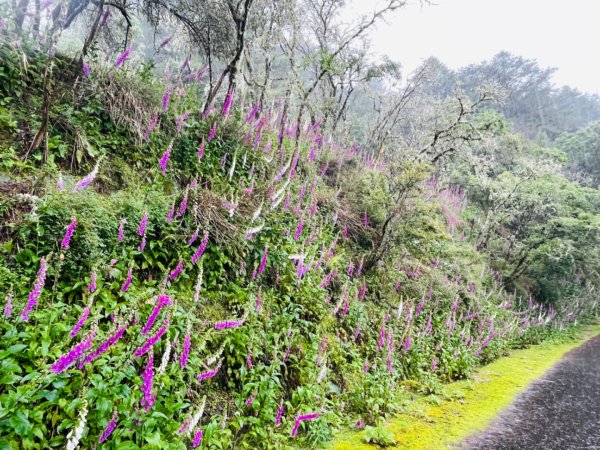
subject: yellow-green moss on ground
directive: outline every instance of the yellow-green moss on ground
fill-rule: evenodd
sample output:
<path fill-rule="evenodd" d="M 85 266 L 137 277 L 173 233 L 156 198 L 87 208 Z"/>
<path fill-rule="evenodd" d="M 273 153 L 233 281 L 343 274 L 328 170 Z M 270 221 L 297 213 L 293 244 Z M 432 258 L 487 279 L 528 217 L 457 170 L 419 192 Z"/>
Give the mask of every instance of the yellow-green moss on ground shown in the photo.
<path fill-rule="evenodd" d="M 387 423 L 386 428 L 393 432 L 398 448 L 407 449 L 427 449 L 438 450 L 451 447 L 471 435 L 482 430 L 530 383 L 541 376 L 569 351 L 579 346 L 584 341 L 600 333 L 600 325 L 585 328 L 577 341 L 557 344 L 547 343 L 522 350 L 513 351 L 510 356 L 502 358 L 477 370 L 472 379 L 450 383 L 445 389 L 446 397 L 455 399 L 438 402 L 439 406 L 432 405 L 432 399 L 424 396 L 418 398 L 409 405 L 403 413 L 393 418 Z M 364 443 L 364 432 L 347 432 L 339 435 L 331 444 L 329 448 L 337 450 L 373 449 L 378 447 Z"/>

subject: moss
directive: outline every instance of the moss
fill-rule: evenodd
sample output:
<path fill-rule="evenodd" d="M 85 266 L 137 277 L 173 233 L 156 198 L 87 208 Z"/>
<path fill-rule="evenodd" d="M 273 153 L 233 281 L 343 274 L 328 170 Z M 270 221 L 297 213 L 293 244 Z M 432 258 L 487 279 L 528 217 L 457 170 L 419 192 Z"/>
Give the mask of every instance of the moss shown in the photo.
<path fill-rule="evenodd" d="M 584 330 L 577 340 L 560 343 L 547 343 L 516 351 L 511 354 L 477 370 L 471 380 L 462 380 L 447 385 L 445 389 L 445 400 L 438 406 L 432 406 L 428 396 L 417 397 L 402 413 L 391 420 L 386 426 L 388 430 L 392 431 L 400 449 L 437 449 L 447 448 L 486 428 L 493 419 L 510 404 L 513 399 L 533 381 L 542 375 L 569 351 L 579 346 L 581 342 L 600 333 L 600 324 Z M 339 450 L 371 449 L 376 447 L 364 443 L 362 432 L 347 432 L 340 435 L 330 444 L 329 448 Z"/>

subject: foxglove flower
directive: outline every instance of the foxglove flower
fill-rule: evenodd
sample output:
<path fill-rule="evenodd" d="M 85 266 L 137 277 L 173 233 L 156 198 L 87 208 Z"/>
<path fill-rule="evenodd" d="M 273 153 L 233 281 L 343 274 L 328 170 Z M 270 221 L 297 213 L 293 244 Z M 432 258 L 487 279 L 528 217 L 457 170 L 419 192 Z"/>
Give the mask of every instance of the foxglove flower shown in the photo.
<path fill-rule="evenodd" d="M 162 97 L 162 106 L 164 111 L 165 111 L 169 108 L 170 98 L 172 86 L 173 85 L 169 84 Z"/>
<path fill-rule="evenodd" d="M 201 445 L 203 436 L 203 432 L 202 429 L 197 429 L 199 430 L 195 433 L 193 443 L 193 447 L 196 448 Z"/>
<path fill-rule="evenodd" d="M 96 290 L 97 286 L 96 281 L 97 281 L 97 277 L 96 272 L 97 271 L 93 270 L 90 276 L 90 282 L 88 286 L 88 290 L 91 294 L 92 293 Z"/>
<path fill-rule="evenodd" d="M 143 396 L 141 404 L 145 409 L 146 412 L 152 407 L 155 401 L 155 396 L 152 395 L 153 385 L 154 372 L 153 361 L 153 353 L 151 350 L 148 356 L 148 361 L 145 369 L 142 375 L 142 381 L 141 391 L 143 392 Z"/>
<path fill-rule="evenodd" d="M 192 433 L 191 432 L 197 425 L 199 421 L 203 414 L 205 408 L 206 402 L 206 395 L 204 395 L 202 399 L 202 401 L 198 409 L 195 414 L 191 418 L 188 430 L 189 430 L 188 433 Z"/>
<path fill-rule="evenodd" d="M 181 369 L 184 369 L 187 363 L 189 355 L 190 347 L 191 347 L 190 328 L 189 323 L 188 326 L 185 337 L 184 338 L 183 347 L 180 358 L 180 363 Z"/>
<path fill-rule="evenodd" d="M 90 69 L 89 65 L 85 62 L 83 62 L 82 67 L 83 73 L 85 77 L 89 77 L 90 73 Z"/>
<path fill-rule="evenodd" d="M 57 191 L 62 192 L 64 189 L 64 183 L 61 172 L 59 173 L 57 181 L 56 186 Z"/>
<path fill-rule="evenodd" d="M 70 244 L 70 242 L 74 233 L 77 222 L 75 217 L 74 215 L 71 219 L 71 223 L 67 226 L 65 234 L 61 243 L 61 248 L 65 250 L 69 248 Z"/>
<path fill-rule="evenodd" d="M 221 367 L 222 361 L 219 361 L 219 362 L 215 368 L 215 369 L 201 373 L 197 378 L 199 382 L 200 381 L 214 377 L 219 371 Z"/>
<path fill-rule="evenodd" d="M 294 240 L 298 240 L 300 237 L 302 233 L 303 227 L 303 222 L 304 221 L 300 220 L 297 226 L 297 228 L 294 236 Z"/>
<path fill-rule="evenodd" d="M 78 321 L 70 333 L 70 337 L 75 337 L 83 326 L 87 320 L 88 317 L 90 313 L 91 306 L 89 305 L 84 308 L 84 309 Z"/>
<path fill-rule="evenodd" d="M 296 418 L 294 426 L 292 431 L 291 434 L 292 437 L 296 437 L 298 429 L 301 423 L 305 421 L 317 419 L 318 417 L 318 413 L 314 412 L 316 413 L 312 413 L 304 415 L 300 415 Z"/>
<path fill-rule="evenodd" d="M 284 411 L 284 405 L 283 398 L 280 403 L 276 417 L 275 423 L 275 427 L 277 427 L 280 425 L 282 416 Z"/>
<path fill-rule="evenodd" d="M 160 159 L 159 164 L 163 176 L 166 175 L 167 167 L 168 162 L 171 154 L 173 142 L 172 140 L 167 149 L 163 154 Z"/>
<path fill-rule="evenodd" d="M 29 315 L 34 307 L 38 304 L 38 301 L 42 291 L 45 284 L 47 268 L 46 260 L 43 257 L 40 261 L 40 266 L 37 273 L 37 277 L 32 291 L 29 294 L 27 303 L 21 314 L 22 319 L 26 322 L 29 320 Z"/>
<path fill-rule="evenodd" d="M 243 325 L 244 324 L 244 320 L 235 320 L 231 321 L 223 321 L 217 322 L 214 324 L 214 328 L 218 330 L 228 329 L 231 328 L 235 328 Z"/>
<path fill-rule="evenodd" d="M 124 238 L 124 227 L 126 223 L 126 219 L 121 219 L 120 222 L 118 229 L 118 241 L 119 243 L 123 242 Z"/>
<path fill-rule="evenodd" d="M 51 368 L 52 372 L 58 374 L 64 371 L 72 364 L 83 356 L 87 350 L 91 348 L 95 333 L 92 332 L 85 340 L 76 345 L 67 353 L 62 356 L 53 364 Z"/>
<path fill-rule="evenodd" d="M 246 405 L 247 407 L 251 406 L 255 399 L 258 394 L 259 393 L 253 393 L 246 401 Z"/>
<path fill-rule="evenodd" d="M 115 63 L 115 67 L 117 68 L 121 67 L 130 54 L 131 51 L 131 47 L 128 47 L 119 57 L 116 61 Z"/>
<path fill-rule="evenodd" d="M 234 90 L 232 87 L 228 92 L 224 102 L 222 112 L 224 119 L 227 119 L 228 115 L 229 115 L 232 104 Z"/>
<path fill-rule="evenodd" d="M 207 142 L 211 142 L 214 137 L 215 137 L 217 129 L 217 122 L 214 122 L 210 130 L 209 134 L 207 138 Z"/>
<path fill-rule="evenodd" d="M 200 245 L 192 257 L 191 260 L 192 265 L 196 264 L 196 263 L 202 255 L 204 252 L 208 243 L 209 235 L 209 234 L 208 230 L 206 230 Z"/>
<path fill-rule="evenodd" d="M 168 223 L 169 223 L 173 220 L 175 212 L 175 206 L 173 205 L 166 217 L 165 221 Z"/>
<path fill-rule="evenodd" d="M 140 224 L 138 228 L 138 232 L 139 236 L 143 236 L 145 234 L 148 220 L 148 214 L 145 210 L 142 218 L 140 222 Z"/>
<path fill-rule="evenodd" d="M 264 272 L 266 265 L 268 257 L 268 244 L 266 244 L 263 253 L 257 273 L 257 275 L 261 275 Z"/>
<path fill-rule="evenodd" d="M 186 189 L 186 191 L 183 198 L 181 203 L 180 204 L 176 217 L 180 217 L 183 216 L 187 208 L 188 196 L 188 192 Z"/>
<path fill-rule="evenodd" d="M 126 292 L 130 286 L 132 281 L 132 275 L 133 267 L 130 267 L 128 270 L 127 276 L 121 288 L 122 293 L 123 292 Z"/>
<path fill-rule="evenodd" d="M 116 410 L 115 410 L 112 417 L 107 426 L 100 437 L 99 438 L 98 443 L 101 444 L 107 440 L 110 436 L 116 427 L 118 418 L 118 414 Z"/>
<path fill-rule="evenodd" d="M 142 346 L 137 348 L 134 352 L 134 356 L 137 357 L 143 356 L 146 353 L 152 349 L 155 344 L 166 332 L 168 328 L 169 324 L 169 317 L 167 316 L 162 326 L 158 329 L 156 333 L 148 338 L 147 339 Z"/>
<path fill-rule="evenodd" d="M 175 268 L 169 275 L 169 279 L 172 280 L 173 280 L 179 276 L 181 274 L 183 266 L 183 261 L 180 259 L 177 266 Z"/>
<path fill-rule="evenodd" d="M 205 141 L 203 140 L 200 145 L 198 149 L 198 150 L 197 154 L 199 162 L 202 158 L 204 153 L 205 147 Z"/>
<path fill-rule="evenodd" d="M 158 114 L 155 113 L 152 117 L 149 123 L 145 132 L 144 137 L 145 140 L 149 139 L 150 136 L 157 122 L 158 118 Z"/>
<path fill-rule="evenodd" d="M 5 317 L 10 318 L 12 314 L 12 302 L 13 294 L 11 291 L 6 298 L 6 302 L 4 310 L 4 313 Z"/>
<path fill-rule="evenodd" d="M 146 335 L 152 328 L 156 320 L 162 309 L 166 306 L 168 306 L 172 299 L 167 295 L 160 295 L 156 304 L 151 313 L 148 317 L 147 321 L 144 327 L 141 331 L 141 335 Z"/>
<path fill-rule="evenodd" d="M 99 160 L 98 160 L 95 165 L 92 171 L 86 176 L 78 182 L 76 183 L 71 192 L 74 192 L 79 191 L 83 189 L 93 182 L 99 170 Z"/>
<path fill-rule="evenodd" d="M 94 351 L 87 355 L 83 362 L 84 364 L 88 364 L 92 362 L 109 350 L 112 345 L 119 341 L 126 330 L 128 325 L 126 324 L 120 328 L 110 337 L 101 343 Z"/>

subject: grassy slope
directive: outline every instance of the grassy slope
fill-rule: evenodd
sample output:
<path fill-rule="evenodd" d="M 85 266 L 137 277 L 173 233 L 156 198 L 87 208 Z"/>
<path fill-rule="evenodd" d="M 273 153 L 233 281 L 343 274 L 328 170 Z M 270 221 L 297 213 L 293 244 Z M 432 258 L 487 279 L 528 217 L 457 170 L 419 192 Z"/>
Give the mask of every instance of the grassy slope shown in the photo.
<path fill-rule="evenodd" d="M 579 346 L 584 341 L 600 333 L 600 324 L 585 329 L 575 341 L 559 343 L 547 343 L 512 352 L 509 357 L 502 358 L 477 370 L 472 380 L 464 380 L 449 384 L 446 389 L 447 396 L 454 399 L 441 402 L 438 406 L 432 406 L 431 398 L 423 396 L 410 403 L 405 412 L 392 419 L 386 426 L 393 433 L 400 449 L 442 449 L 458 443 L 467 437 L 486 428 L 489 423 L 505 408 L 509 405 L 516 395 L 525 389 L 527 385 L 542 375 L 569 351 Z M 338 450 L 361 449 L 371 449 L 377 447 L 364 443 L 362 432 L 349 432 L 341 435 L 331 443 L 330 448 Z"/>

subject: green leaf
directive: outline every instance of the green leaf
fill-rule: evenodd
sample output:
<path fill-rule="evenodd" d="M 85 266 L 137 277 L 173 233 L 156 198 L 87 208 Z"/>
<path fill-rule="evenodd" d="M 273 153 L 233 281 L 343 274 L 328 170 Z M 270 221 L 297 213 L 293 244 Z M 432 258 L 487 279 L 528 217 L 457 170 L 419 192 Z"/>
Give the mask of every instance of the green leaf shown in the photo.
<path fill-rule="evenodd" d="M 10 423 L 15 432 L 21 437 L 29 435 L 32 431 L 33 425 L 29 422 L 27 413 L 19 410 L 10 418 Z"/>

